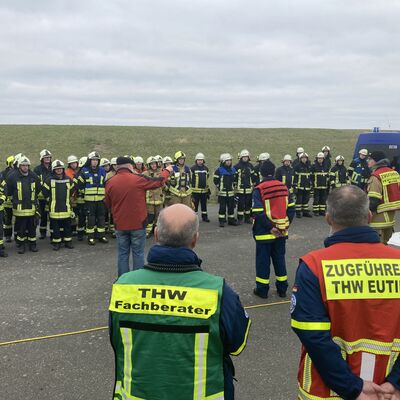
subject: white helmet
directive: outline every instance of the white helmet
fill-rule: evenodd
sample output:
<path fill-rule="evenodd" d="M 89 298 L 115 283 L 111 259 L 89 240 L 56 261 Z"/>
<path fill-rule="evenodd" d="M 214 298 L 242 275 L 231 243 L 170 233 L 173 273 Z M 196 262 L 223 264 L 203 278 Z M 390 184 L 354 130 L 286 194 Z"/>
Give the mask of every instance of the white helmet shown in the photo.
<path fill-rule="evenodd" d="M 71 156 L 68 156 L 67 160 L 67 164 L 72 164 L 70 163 L 78 162 L 78 158 L 74 155 L 69 155 Z"/>
<path fill-rule="evenodd" d="M 139 156 L 138 156 L 134 158 L 134 162 L 135 164 L 140 163 L 142 163 L 143 165 L 144 161 L 143 158 Z"/>
<path fill-rule="evenodd" d="M 303 158 L 309 158 L 308 154 L 304 152 L 302 153 L 301 153 L 299 157 L 300 159 Z"/>
<path fill-rule="evenodd" d="M 113 157 L 112 159 L 111 157 L 110 164 L 112 165 L 116 165 L 117 163 L 117 157 Z"/>
<path fill-rule="evenodd" d="M 12 163 L 18 166 L 19 159 L 22 157 L 23 157 L 25 156 L 21 153 L 19 153 L 15 155 L 14 158 L 14 163 Z"/>
<path fill-rule="evenodd" d="M 331 152 L 329 151 L 331 150 L 329 146 L 326 145 L 322 147 L 322 152 L 327 151 Z"/>
<path fill-rule="evenodd" d="M 85 157 L 81 157 L 79 160 L 79 165 L 78 163 L 79 168 L 83 168 L 87 162 L 88 161 L 88 157 L 84 156 Z"/>
<path fill-rule="evenodd" d="M 366 149 L 361 149 L 359 152 L 359 154 L 367 156 L 368 154 L 368 150 Z"/>
<path fill-rule="evenodd" d="M 110 161 L 108 159 L 104 158 L 103 157 L 100 161 L 100 166 L 104 167 L 106 165 L 110 165 Z"/>
<path fill-rule="evenodd" d="M 335 160 L 336 160 L 336 162 L 340 161 L 344 161 L 344 157 L 342 155 L 338 155 Z"/>
<path fill-rule="evenodd" d="M 154 157 L 158 163 L 162 163 L 163 161 L 163 159 L 161 155 L 158 155 L 154 156 Z"/>
<path fill-rule="evenodd" d="M 197 153 L 195 157 L 195 161 L 200 160 L 201 160 L 205 161 L 205 157 L 203 153 Z"/>
<path fill-rule="evenodd" d="M 98 152 L 94 151 L 88 154 L 88 159 L 91 160 L 100 160 L 100 156 Z"/>
<path fill-rule="evenodd" d="M 292 158 L 290 154 L 286 154 L 283 158 L 282 162 L 283 161 L 292 161 Z"/>
<path fill-rule="evenodd" d="M 248 157 L 250 158 L 250 154 L 248 150 L 247 149 L 243 149 L 239 154 L 239 158 Z"/>
<path fill-rule="evenodd" d="M 18 167 L 20 167 L 22 165 L 26 165 L 30 166 L 31 164 L 30 160 L 26 157 L 26 156 L 22 155 L 18 158 Z"/>
<path fill-rule="evenodd" d="M 325 158 L 324 153 L 320 152 L 319 152 L 316 157 L 317 159 L 320 158 Z"/>
<path fill-rule="evenodd" d="M 53 171 L 58 168 L 62 168 L 65 169 L 65 166 L 63 162 L 59 160 L 56 160 L 52 162 L 52 171 Z"/>
<path fill-rule="evenodd" d="M 158 163 L 158 161 L 156 157 L 155 156 L 151 156 L 147 158 L 146 163 L 148 165 L 150 165 L 152 163 Z"/>
<path fill-rule="evenodd" d="M 257 157 L 257 161 L 265 161 L 270 159 L 270 154 L 267 152 L 266 152 L 259 154 Z"/>
<path fill-rule="evenodd" d="M 48 157 L 52 157 L 52 155 L 50 151 L 46 149 L 43 149 L 40 153 L 40 160 L 43 160 L 43 158 Z"/>
<path fill-rule="evenodd" d="M 297 154 L 301 154 L 305 152 L 304 148 L 302 147 L 298 147 L 296 152 Z"/>
<path fill-rule="evenodd" d="M 171 157 L 167 156 L 165 156 L 162 160 L 163 164 L 169 163 L 173 163 L 173 161 Z"/>
<path fill-rule="evenodd" d="M 228 153 L 224 153 L 220 155 L 220 162 L 224 163 L 225 162 L 229 160 L 232 160 L 232 155 Z"/>

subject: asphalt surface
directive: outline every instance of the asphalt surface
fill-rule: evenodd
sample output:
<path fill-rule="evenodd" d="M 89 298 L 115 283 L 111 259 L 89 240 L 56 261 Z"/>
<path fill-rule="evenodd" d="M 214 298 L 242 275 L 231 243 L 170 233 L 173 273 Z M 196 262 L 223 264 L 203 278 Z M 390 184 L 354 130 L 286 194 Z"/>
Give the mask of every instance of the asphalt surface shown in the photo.
<path fill-rule="evenodd" d="M 14 244 L 7 244 L 8 259 L 0 259 L 0 285 L 1 301 L 0 342 L 50 335 L 104 326 L 108 323 L 108 304 L 112 284 L 116 277 L 116 241 L 110 238 L 110 243 L 90 247 L 84 242 L 74 242 L 74 250 L 62 249 L 58 252 L 52 251 L 49 241 L 39 241 L 39 252 L 17 255 Z M 10 345 L 0 347 L 0 399 L 26 400 L 35 399 L 98 400 L 111 399 L 114 379 L 114 360 L 107 329 L 95 332 Z M 296 378 L 300 347 L 298 340 L 290 328 L 289 303 L 247 310 L 253 322 L 246 348 L 242 354 L 234 359 L 236 371 L 236 398 L 240 400 L 261 399 L 286 400 L 296 398 Z M 250 225 L 219 228 L 216 215 L 217 207 L 212 204 L 210 212 L 211 223 L 200 223 L 201 236 L 196 251 L 203 260 L 203 267 L 206 271 L 224 276 L 229 284 L 238 292 L 244 306 L 283 301 L 277 295 L 273 286 L 267 301 L 255 297 L 252 292 L 255 278 L 255 246 L 251 234 Z M 287 261 L 289 284 L 293 283 L 299 257 L 308 251 L 321 246 L 329 230 L 322 217 L 297 219 L 292 223 L 290 238 L 287 244 Z M 146 249 L 154 242 L 151 238 L 146 245 Z"/>

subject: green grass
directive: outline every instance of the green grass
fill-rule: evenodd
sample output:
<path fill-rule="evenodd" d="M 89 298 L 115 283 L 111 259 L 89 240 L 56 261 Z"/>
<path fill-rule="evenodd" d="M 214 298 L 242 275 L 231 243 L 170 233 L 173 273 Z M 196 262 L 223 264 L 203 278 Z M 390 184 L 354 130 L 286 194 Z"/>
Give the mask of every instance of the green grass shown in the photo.
<path fill-rule="evenodd" d="M 68 155 L 73 154 L 79 156 L 87 155 L 90 151 L 97 150 L 102 157 L 110 158 L 114 156 L 126 154 L 140 155 L 145 159 L 150 155 L 159 154 L 173 156 L 177 150 L 183 150 L 187 155 L 189 165 L 197 152 L 203 152 L 211 169 L 218 165 L 218 160 L 220 153 L 229 152 L 236 158 L 237 153 L 244 148 L 249 149 L 254 162 L 257 154 L 266 151 L 270 153 L 274 162 L 279 165 L 283 155 L 288 153 L 294 156 L 297 146 L 304 147 L 312 160 L 323 145 L 329 145 L 334 156 L 340 154 L 344 155 L 348 165 L 352 155 L 356 139 L 361 130 L 307 129 L 276 128 L 272 129 L 210 128 L 172 128 L 150 127 L 96 126 L 42 125 L 0 125 L 0 165 L 4 165 L 7 156 L 21 152 L 30 157 L 33 166 L 39 163 L 39 151 L 45 148 L 52 152 L 54 157 L 65 161 Z"/>

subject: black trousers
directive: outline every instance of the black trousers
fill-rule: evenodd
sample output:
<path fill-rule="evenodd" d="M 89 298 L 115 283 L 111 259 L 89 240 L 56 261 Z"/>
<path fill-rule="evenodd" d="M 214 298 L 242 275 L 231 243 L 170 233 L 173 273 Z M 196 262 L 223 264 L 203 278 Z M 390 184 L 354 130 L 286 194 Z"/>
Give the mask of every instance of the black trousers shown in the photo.
<path fill-rule="evenodd" d="M 40 232 L 41 234 L 45 234 L 47 230 L 48 220 L 48 212 L 47 201 L 45 200 L 39 200 L 39 209 L 41 217 L 40 218 Z"/>
<path fill-rule="evenodd" d="M 61 241 L 67 242 L 72 240 L 72 229 L 71 222 L 72 224 L 71 218 L 62 219 L 58 219 L 50 218 L 50 227 L 52 231 L 52 243 L 61 243 Z"/>
<path fill-rule="evenodd" d="M 16 241 L 17 245 L 23 244 L 27 239 L 31 245 L 32 244 L 36 243 L 36 220 L 35 216 L 15 216 L 15 222 L 14 229 L 16 236 Z"/>
<path fill-rule="evenodd" d="M 314 213 L 324 213 L 326 209 L 327 189 L 314 189 L 314 193 L 313 210 Z"/>
<path fill-rule="evenodd" d="M 0 211 L 0 248 L 3 248 L 4 246 L 4 230 L 3 226 L 4 214 L 4 210 Z"/>
<path fill-rule="evenodd" d="M 4 209 L 4 217 L 3 221 L 4 231 L 4 236 L 7 238 L 11 238 L 13 230 L 12 225 L 12 219 L 13 215 L 12 208 L 6 207 Z"/>
<path fill-rule="evenodd" d="M 86 202 L 85 205 L 87 216 L 87 224 L 86 231 L 88 238 L 94 238 L 95 231 L 95 227 L 100 237 L 104 236 L 105 232 L 105 209 L 103 201 L 94 201 L 92 202 Z"/>
<path fill-rule="evenodd" d="M 238 201 L 237 216 L 239 221 L 243 220 L 244 217 L 249 218 L 250 216 L 252 204 L 252 194 L 238 194 Z"/>
<path fill-rule="evenodd" d="M 310 191 L 299 189 L 297 191 L 296 198 L 296 202 L 295 206 L 296 210 L 297 213 L 306 212 L 310 209 L 308 209 L 308 204 L 310 197 Z"/>
<path fill-rule="evenodd" d="M 75 211 L 76 215 L 77 215 L 78 221 L 77 229 L 78 235 L 83 235 L 84 232 L 86 227 L 86 218 L 87 216 L 85 208 L 85 204 L 77 204 Z"/>
<path fill-rule="evenodd" d="M 200 203 L 201 209 L 202 218 L 207 218 L 207 206 L 208 194 L 206 193 L 192 193 L 192 200 L 194 204 L 195 211 L 197 214 L 199 206 Z"/>
<path fill-rule="evenodd" d="M 226 213 L 228 213 L 228 221 L 234 220 L 235 218 L 234 213 L 235 205 L 235 201 L 233 196 L 228 197 L 222 196 L 218 196 L 219 208 L 219 222 L 226 222 Z"/>

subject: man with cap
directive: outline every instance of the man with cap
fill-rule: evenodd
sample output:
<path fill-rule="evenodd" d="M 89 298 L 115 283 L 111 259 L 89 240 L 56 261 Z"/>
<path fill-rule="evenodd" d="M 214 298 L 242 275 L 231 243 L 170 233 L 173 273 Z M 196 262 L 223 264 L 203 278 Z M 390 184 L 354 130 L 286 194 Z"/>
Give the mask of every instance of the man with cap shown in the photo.
<path fill-rule="evenodd" d="M 52 155 L 50 151 L 44 148 L 40 153 L 40 164 L 34 168 L 34 172 L 40 179 L 41 185 L 51 174 L 51 167 Z M 47 202 L 44 198 L 43 194 L 39 191 L 38 199 L 39 203 L 40 221 L 40 225 L 39 232 L 40 230 L 40 235 L 39 239 L 45 239 L 46 237 L 48 221 L 48 207 Z"/>
<path fill-rule="evenodd" d="M 191 168 L 191 178 L 192 180 L 191 184 L 193 191 L 192 196 L 194 207 L 195 212 L 198 213 L 199 203 L 201 206 L 201 211 L 202 221 L 206 222 L 210 222 L 208 217 L 207 206 L 207 201 L 210 197 L 211 192 L 209 186 L 209 170 L 205 163 L 205 157 L 203 153 L 198 153 L 195 157 L 195 164 Z"/>
<path fill-rule="evenodd" d="M 272 259 L 276 277 L 276 289 L 280 297 L 285 297 L 288 286 L 285 258 L 285 249 L 289 226 L 295 214 L 295 206 L 288 189 L 286 185 L 274 178 L 275 170 L 275 166 L 271 161 L 267 160 L 262 165 L 260 170 L 263 178 L 262 182 L 256 187 L 253 193 L 252 215 L 254 220 L 253 229 L 253 236 L 256 242 L 256 287 L 254 290 L 254 294 L 262 298 L 267 298 L 270 284 L 270 267 Z"/>
<path fill-rule="evenodd" d="M 367 158 L 368 154 L 368 149 L 361 149 L 359 152 L 359 156 L 352 161 L 348 169 L 349 177 L 352 184 L 357 186 L 364 190 L 370 175 L 370 170 L 368 166 Z"/>
<path fill-rule="evenodd" d="M 25 156 L 19 156 L 17 169 L 6 177 L 6 194 L 12 198 L 13 212 L 15 219 L 14 231 L 16 236 L 16 242 L 19 254 L 25 253 L 25 245 L 27 240 L 29 244 L 29 250 L 32 252 L 37 252 L 36 235 L 36 229 L 37 223 L 36 219 L 39 214 L 38 201 L 38 195 L 41 189 L 41 184 L 40 179 L 35 173 L 30 170 L 30 160 Z"/>
<path fill-rule="evenodd" d="M 181 204 L 176 204 L 161 211 L 155 233 L 157 244 L 151 247 L 147 258 L 148 263 L 141 269 L 122 275 L 113 286 L 110 304 L 110 337 L 115 356 L 115 372 L 114 399 L 149 399 L 180 400 L 195 399 L 234 400 L 234 368 L 231 358 L 240 354 L 246 345 L 251 322 L 240 301 L 239 297 L 222 278 L 205 272 L 201 267 L 202 262 L 194 251 L 199 237 L 197 216 L 191 208 Z"/>
<path fill-rule="evenodd" d="M 147 216 L 146 191 L 158 188 L 163 186 L 172 170 L 172 166 L 170 166 L 160 172 L 159 176 L 152 177 L 141 174 L 134 173 L 133 161 L 128 157 L 117 157 L 116 175 L 106 182 L 106 186 L 105 203 L 112 213 L 115 227 L 118 246 L 118 276 L 130 271 L 129 264 L 129 258 L 130 252 L 132 252 L 133 264 L 133 270 L 144 267 L 144 250 L 146 234 Z"/>
<path fill-rule="evenodd" d="M 370 226 L 376 230 L 382 243 L 387 244 L 392 234 L 395 223 L 395 212 L 400 209 L 400 177 L 398 172 L 389 167 L 390 162 L 382 151 L 375 151 L 370 154 L 368 161 L 368 166 L 371 172 L 371 175 L 367 183 L 367 192 L 369 200 L 369 205 L 372 216 Z"/>

